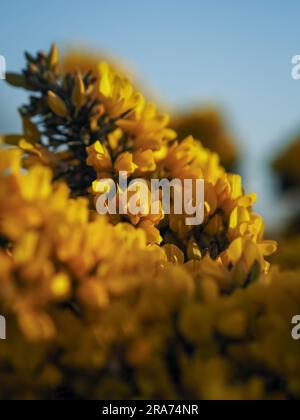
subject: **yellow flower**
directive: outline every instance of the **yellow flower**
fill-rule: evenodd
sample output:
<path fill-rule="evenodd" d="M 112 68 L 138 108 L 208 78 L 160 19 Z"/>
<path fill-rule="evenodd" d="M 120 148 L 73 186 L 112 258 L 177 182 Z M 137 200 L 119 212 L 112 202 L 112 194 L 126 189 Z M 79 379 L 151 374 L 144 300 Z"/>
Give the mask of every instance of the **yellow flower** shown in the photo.
<path fill-rule="evenodd" d="M 167 246 L 166 244 L 163 248 L 167 256 L 169 262 L 176 264 L 183 264 L 184 262 L 184 255 L 182 251 L 178 249 L 175 245 L 169 244 Z"/>
<path fill-rule="evenodd" d="M 155 227 L 151 220 L 142 220 L 138 225 L 138 227 L 144 230 L 146 234 L 147 242 L 150 244 L 157 244 L 159 245 L 162 241 L 162 237 L 161 237 L 159 229 Z"/>
<path fill-rule="evenodd" d="M 153 172 L 156 168 L 156 164 L 154 158 L 153 152 L 149 148 L 149 150 L 140 151 L 133 154 L 133 159 L 135 164 L 138 169 L 137 173 Z"/>
<path fill-rule="evenodd" d="M 111 148 L 113 150 L 117 149 L 118 145 L 119 145 L 119 141 L 120 141 L 123 135 L 123 134 L 122 130 L 118 128 L 109 134 L 108 135 L 108 141 Z"/>
<path fill-rule="evenodd" d="M 143 106 L 144 100 L 143 96 L 139 93 L 134 91 L 130 82 L 125 78 L 118 75 L 111 69 L 107 63 L 103 62 L 99 64 L 99 92 L 105 108 L 110 117 L 114 118 L 134 109 Z"/>
<path fill-rule="evenodd" d="M 230 263 L 221 262 L 225 255 L 214 260 L 207 254 L 202 257 L 197 243 L 190 238 L 187 251 L 192 259 L 183 264 L 188 255 L 171 243 L 162 247 L 145 245 L 161 241 L 159 232 L 147 214 L 139 221 L 137 230 L 128 224 L 110 225 L 104 217 L 90 217 L 86 199 L 69 200 L 67 186 L 51 184 L 48 168 L 33 167 L 27 172 L 6 170 L 12 165 L 18 167 L 17 155 L 11 150 L 2 150 L 0 154 L 2 165 L 0 176 L 0 237 L 5 236 L 11 241 L 11 251 L 8 255 L 5 249 L 0 250 L 0 304 L 8 320 L 11 339 L 3 342 L 0 353 L 0 366 L 11 365 L 11 386 L 1 390 L 11 398 L 24 395 L 24 388 L 19 385 L 21 376 L 33 398 L 52 395 L 55 387 L 66 386 L 72 395 L 90 397 L 90 385 L 97 373 L 98 381 L 92 396 L 101 396 L 106 385 L 108 394 L 121 398 L 125 388 L 114 385 L 115 371 L 112 363 L 117 361 L 122 376 L 129 366 L 140 378 L 133 388 L 128 382 L 128 398 L 136 391 L 142 397 L 181 398 L 183 393 L 175 385 L 170 367 L 165 363 L 165 354 L 172 354 L 179 373 L 175 381 L 184 384 L 185 394 L 192 398 L 275 398 L 279 391 L 269 387 L 270 378 L 278 375 L 288 388 L 280 388 L 280 396 L 299 398 L 300 392 L 297 380 L 300 371 L 299 353 L 296 342 L 292 342 L 284 326 L 288 325 L 300 302 L 299 273 L 282 273 L 273 269 L 268 275 L 257 273 L 259 281 L 251 285 L 253 272 L 250 277 L 243 267 L 274 251 L 275 243 L 261 240 L 262 219 L 250 217 L 252 224 L 247 239 L 239 237 L 231 241 L 226 252 Z M 40 192 L 31 181 L 27 193 L 22 187 L 35 176 L 45 185 Z M 18 234 L 10 236 L 9 219 L 21 225 Z M 262 373 L 252 373 L 252 366 L 266 366 L 269 374 Z M 32 223 L 27 212 L 39 214 L 39 223 Z M 209 234 L 214 235 L 219 225 L 211 220 Z M 49 367 L 49 354 L 59 354 L 59 360 L 53 359 Z M 282 365 L 282 353 L 288 355 L 289 363 Z M 240 198 L 237 187 L 233 200 L 236 205 Z M 247 198 L 241 202 L 245 206 L 254 200 Z M 0 369 L 2 378 L 6 379 L 6 369 Z M 177 347 L 183 339 L 186 345 Z M 150 381 L 151 388 L 143 386 Z M 86 379 L 82 384 L 83 371 Z M 272 326 L 272 334 L 267 333 Z"/>
<path fill-rule="evenodd" d="M 126 152 L 124 152 L 118 156 L 115 163 L 114 164 L 114 168 L 117 173 L 121 171 L 124 171 L 128 173 L 128 175 L 129 175 L 133 174 L 138 167 L 138 165 L 137 164 L 133 162 L 133 157 L 132 153 Z"/>
<path fill-rule="evenodd" d="M 147 103 L 142 106 L 134 108 L 134 112 L 130 113 L 127 117 L 118 121 L 117 125 L 121 128 L 130 136 L 134 136 L 134 147 L 136 150 L 140 149 L 144 150 L 149 149 L 156 151 L 160 151 L 166 141 L 167 142 L 176 139 L 176 133 L 168 127 L 170 119 L 167 114 L 159 114 L 155 106 L 151 103 Z"/>
<path fill-rule="evenodd" d="M 187 226 L 185 222 L 186 215 L 171 214 L 169 218 L 169 226 L 173 236 L 174 244 L 179 242 L 186 251 L 187 258 L 200 259 L 208 253 L 213 259 L 220 258 L 225 266 L 231 267 L 244 265 L 245 277 L 253 268 L 255 263 L 259 263 L 261 271 L 268 270 L 268 263 L 263 259 L 276 251 L 276 242 L 264 243 L 263 239 L 264 229 L 262 218 L 252 213 L 252 207 L 256 200 L 256 194 L 243 194 L 242 180 L 239 175 L 228 174 L 219 164 L 218 157 L 203 147 L 200 142 L 194 140 L 191 136 L 180 142 L 176 141 L 170 148 L 167 156 L 162 165 L 164 172 L 172 178 L 187 179 L 204 179 L 204 211 L 205 215 L 203 224 L 199 226 Z M 170 232 L 165 232 L 167 239 Z"/>

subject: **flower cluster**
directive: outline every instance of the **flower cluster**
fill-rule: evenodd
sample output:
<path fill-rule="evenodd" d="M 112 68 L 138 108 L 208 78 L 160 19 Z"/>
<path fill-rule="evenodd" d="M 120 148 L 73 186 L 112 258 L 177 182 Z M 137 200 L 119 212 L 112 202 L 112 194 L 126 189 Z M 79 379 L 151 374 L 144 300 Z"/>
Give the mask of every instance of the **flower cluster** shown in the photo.
<path fill-rule="evenodd" d="M 12 310 L 19 322 L 19 326 L 28 339 L 37 340 L 52 338 L 56 329 L 47 312 L 48 305 L 68 300 L 70 304 L 78 299 L 98 308 L 109 303 L 109 298 L 105 283 L 110 284 L 115 290 L 129 286 L 131 279 L 126 280 L 124 271 L 118 272 L 129 251 L 134 253 L 145 252 L 151 266 L 151 252 L 163 253 L 159 248 L 146 250 L 146 241 L 144 232 L 123 223 L 114 228 L 104 217 L 91 215 L 88 209 L 88 200 L 84 198 L 70 199 L 67 184 L 60 182 L 53 185 L 51 170 L 42 166 L 33 166 L 25 174 L 20 171 L 20 151 L 16 149 L 1 150 L 0 219 L 0 235 L 2 244 L 1 257 L 1 296 L 5 310 Z M 108 261 L 114 266 L 115 275 L 110 271 L 108 280 L 101 286 L 94 280 L 98 277 L 107 278 L 108 274 L 106 265 Z M 143 258 L 141 254 L 138 258 L 143 268 Z M 78 288 L 74 296 L 74 285 Z"/>
<path fill-rule="evenodd" d="M 284 274 L 274 270 L 269 274 L 258 275 L 256 283 L 242 289 L 239 274 L 207 256 L 201 260 L 184 263 L 184 254 L 173 245 L 147 247 L 144 231 L 127 224 L 110 225 L 105 217 L 90 215 L 85 198 L 69 199 L 65 183 L 52 184 L 50 169 L 34 165 L 26 174 L 20 170 L 20 151 L 15 149 L 1 150 L 0 183 L 0 236 L 4 239 L 0 256 L 0 311 L 6 316 L 9 339 L 0 344 L 1 380 L 1 398 L 194 398 L 199 399 L 296 398 L 300 396 L 300 373 L 299 344 L 291 339 L 287 326 L 294 314 L 300 312 L 299 273 Z"/>
<path fill-rule="evenodd" d="M 172 232 L 170 241 L 174 242 L 184 249 L 188 259 L 200 259 L 207 253 L 213 258 L 221 262 L 227 267 L 234 267 L 246 276 L 254 265 L 258 265 L 267 272 L 269 265 L 263 258 L 272 254 L 276 249 L 276 242 L 263 240 L 264 228 L 262 217 L 252 212 L 252 206 L 256 199 L 256 194 L 244 195 L 242 186 L 241 177 L 237 175 L 228 174 L 219 164 L 218 156 L 205 149 L 196 141 L 191 136 L 182 141 L 174 143 L 170 148 L 165 163 L 165 168 L 171 177 L 188 178 L 203 178 L 205 183 L 205 220 L 201 225 L 193 227 L 185 225 L 183 217 L 175 214 L 170 216 L 169 227 Z"/>
<path fill-rule="evenodd" d="M 0 314 L 6 316 L 9 339 L 0 343 L 0 398 L 123 399 L 141 398 L 172 399 L 300 399 L 300 372 L 299 343 L 291 338 L 291 318 L 300 312 L 299 272 L 282 272 L 269 266 L 266 260 L 276 249 L 276 242 L 264 240 L 264 222 L 252 209 L 256 194 L 245 194 L 240 176 L 228 173 L 220 164 L 218 155 L 205 147 L 193 136 L 179 136 L 169 125 L 169 118 L 143 97 L 125 77 L 107 63 L 98 64 L 91 72 L 65 72 L 59 68 L 57 48 L 53 46 L 49 54 L 38 53 L 36 57 L 26 54 L 27 66 L 21 75 L 9 74 L 8 81 L 32 92 L 30 103 L 19 108 L 24 128 L 22 135 L 3 135 L 0 140 L 7 145 L 0 149 Z M 130 179 L 143 178 L 150 187 L 151 179 L 203 180 L 205 189 L 204 220 L 201 225 L 190 226 L 185 223 L 186 214 L 176 214 L 172 194 L 170 214 L 164 214 L 163 205 L 154 217 L 149 208 L 139 215 L 100 216 L 95 210 L 95 200 L 105 179 L 117 181 L 118 173 L 126 171 Z"/>
<path fill-rule="evenodd" d="M 141 177 L 149 182 L 152 178 L 165 179 L 203 179 L 205 183 L 205 223 L 192 229 L 184 223 L 185 215 L 172 214 L 168 218 L 164 213 L 162 205 L 159 214 L 152 214 L 151 208 L 144 209 L 142 214 L 113 218 L 113 223 L 128 221 L 135 226 L 144 230 L 149 244 L 175 244 L 183 251 L 186 260 L 202 258 L 206 253 L 231 269 L 234 265 L 247 276 L 258 265 L 261 270 L 267 270 L 268 266 L 264 259 L 276 250 L 275 242 L 263 240 L 263 219 L 252 212 L 252 206 L 255 201 L 255 194 L 244 195 L 240 176 L 228 174 L 220 165 L 218 156 L 204 147 L 190 136 L 184 139 L 178 137 L 174 130 L 168 127 L 170 117 L 157 111 L 155 105 L 147 102 L 141 93 L 137 92 L 127 78 L 119 74 L 105 62 L 99 63 L 96 75 L 90 72 L 82 76 L 78 72 L 65 74 L 59 70 L 57 49 L 54 45 L 48 55 L 40 53 L 35 58 L 27 54 L 28 67 L 21 76 L 9 75 L 8 81 L 41 94 L 30 98 L 30 104 L 22 107 L 20 111 L 23 119 L 24 131 L 22 136 L 5 137 L 7 143 L 17 143 L 30 157 L 24 160 L 27 167 L 38 160 L 54 169 L 54 179 L 65 179 L 74 195 L 83 195 L 92 190 L 96 199 L 99 194 L 99 182 L 93 182 L 109 178 L 115 179 L 120 171 L 126 171 L 130 178 Z M 38 116 L 40 122 L 35 123 Z"/>

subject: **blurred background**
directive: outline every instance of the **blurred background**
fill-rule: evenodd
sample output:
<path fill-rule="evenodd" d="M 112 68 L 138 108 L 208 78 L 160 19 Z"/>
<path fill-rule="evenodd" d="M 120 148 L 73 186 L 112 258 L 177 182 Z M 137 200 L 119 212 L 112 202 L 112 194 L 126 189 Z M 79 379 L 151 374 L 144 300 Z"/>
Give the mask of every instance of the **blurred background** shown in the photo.
<path fill-rule="evenodd" d="M 299 219 L 300 151 L 300 80 L 296 81 L 291 76 L 293 55 L 300 54 L 300 0 L 272 0 L 244 2 L 236 0 L 187 0 L 183 2 L 155 0 L 148 2 L 133 0 L 111 2 L 100 0 L 54 0 L 50 2 L 10 0 L 1 4 L 0 31 L 0 54 L 6 58 L 8 70 L 19 71 L 24 64 L 23 51 L 49 50 L 51 43 L 55 41 L 66 56 L 66 66 L 73 60 L 78 60 L 74 51 L 87 51 L 86 46 L 98 57 L 106 56 L 119 61 L 134 76 L 141 87 L 174 117 L 174 126 L 182 136 L 190 131 L 212 149 L 219 151 L 224 166 L 242 173 L 247 192 L 254 191 L 259 194 L 256 209 L 265 217 L 268 230 L 273 233 L 299 230 Z M 27 93 L 11 88 L 0 79 L 1 114 L 0 119 L 0 133 L 15 133 L 21 130 L 17 109 L 26 99 Z"/>

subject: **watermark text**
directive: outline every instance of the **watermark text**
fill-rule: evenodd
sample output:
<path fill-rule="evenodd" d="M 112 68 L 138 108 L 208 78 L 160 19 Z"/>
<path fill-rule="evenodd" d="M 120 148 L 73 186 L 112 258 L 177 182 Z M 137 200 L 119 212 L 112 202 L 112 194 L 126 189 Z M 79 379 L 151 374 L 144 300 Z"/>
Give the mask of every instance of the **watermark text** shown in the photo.
<path fill-rule="evenodd" d="M 292 68 L 291 75 L 294 80 L 299 80 L 300 78 L 300 55 L 295 55 L 292 57 L 292 61 L 291 61 L 293 66 Z"/>
<path fill-rule="evenodd" d="M 292 328 L 292 332 L 291 334 L 293 339 L 296 340 L 300 340 L 300 315 L 295 315 L 292 320 L 292 324 L 295 326 Z"/>
<path fill-rule="evenodd" d="M 6 321 L 4 316 L 0 315 L 0 340 L 5 340 L 6 338 Z"/>
<path fill-rule="evenodd" d="M 204 180 L 196 179 L 174 179 L 171 181 L 167 179 L 152 179 L 150 182 L 143 179 L 133 179 L 128 183 L 128 173 L 122 170 L 119 174 L 119 179 L 117 183 L 112 179 L 102 179 L 94 184 L 93 189 L 98 195 L 96 203 L 96 207 L 99 214 L 142 216 L 167 214 L 185 215 L 185 225 L 200 225 L 204 219 Z"/>

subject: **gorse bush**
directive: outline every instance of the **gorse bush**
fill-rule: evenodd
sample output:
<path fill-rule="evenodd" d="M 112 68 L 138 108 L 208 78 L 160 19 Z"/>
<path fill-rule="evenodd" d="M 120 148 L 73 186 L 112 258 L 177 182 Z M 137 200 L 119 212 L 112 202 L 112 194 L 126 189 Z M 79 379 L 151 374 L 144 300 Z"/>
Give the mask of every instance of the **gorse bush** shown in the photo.
<path fill-rule="evenodd" d="M 0 163 L 0 313 L 6 316 L 8 337 L 0 346 L 0 396 L 10 398 L 229 398 L 298 398 L 300 394 L 300 361 L 299 344 L 291 338 L 291 318 L 300 311 L 299 273 L 284 273 L 270 268 L 266 258 L 276 250 L 276 242 L 264 240 L 264 220 L 251 210 L 257 196 L 244 193 L 240 176 L 227 173 L 219 163 L 218 155 L 203 147 L 200 141 L 190 136 L 181 139 L 169 125 L 169 118 L 137 92 L 129 80 L 103 62 L 89 72 L 65 71 L 60 68 L 57 49 L 54 45 L 49 54 L 26 55 L 26 67 L 21 74 L 8 74 L 8 81 L 31 92 L 29 102 L 19 108 L 24 130 L 20 135 L 3 135 Z M 204 222 L 197 226 L 186 226 L 185 215 L 159 213 L 154 216 L 149 209 L 139 214 L 101 216 L 94 210 L 100 181 L 108 178 L 116 180 L 119 171 L 126 171 L 131 179 L 142 178 L 150 183 L 151 179 L 203 179 L 205 188 Z"/>
<path fill-rule="evenodd" d="M 24 166 L 27 168 L 37 163 L 51 167 L 54 173 L 54 180 L 65 180 L 73 196 L 86 195 L 91 192 L 97 195 L 97 188 L 93 188 L 93 181 L 110 178 L 115 179 L 120 171 L 125 171 L 133 178 L 142 177 L 146 180 L 157 179 L 205 179 L 205 219 L 202 225 L 193 228 L 184 224 L 185 215 L 172 214 L 167 218 L 162 211 L 154 216 L 149 209 L 138 215 L 127 216 L 113 222 L 127 221 L 145 231 L 148 244 L 174 243 L 184 252 L 186 260 L 202 257 L 207 254 L 228 266 L 239 265 L 249 272 L 257 262 L 264 271 L 268 265 L 263 259 L 274 252 L 276 244 L 263 239 L 263 219 L 252 212 L 251 208 L 256 199 L 255 194 L 244 195 L 240 176 L 229 174 L 220 166 L 218 156 L 205 148 L 190 136 L 184 139 L 178 139 L 175 131 L 168 127 L 169 119 L 168 115 L 160 113 L 153 104 L 147 102 L 141 93 L 135 91 L 129 80 L 118 74 L 104 61 L 98 65 L 98 74 L 63 73 L 59 71 L 57 47 L 53 46 L 49 54 L 38 53 L 36 57 L 26 54 L 27 66 L 21 75 L 8 74 L 8 81 L 16 85 L 20 85 L 33 92 L 28 104 L 19 108 L 25 132 L 18 136 L 8 136 L 3 138 L 6 143 L 17 143 L 24 152 Z"/>

